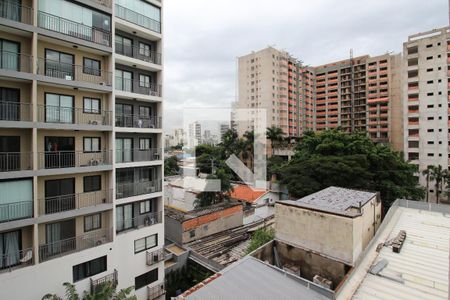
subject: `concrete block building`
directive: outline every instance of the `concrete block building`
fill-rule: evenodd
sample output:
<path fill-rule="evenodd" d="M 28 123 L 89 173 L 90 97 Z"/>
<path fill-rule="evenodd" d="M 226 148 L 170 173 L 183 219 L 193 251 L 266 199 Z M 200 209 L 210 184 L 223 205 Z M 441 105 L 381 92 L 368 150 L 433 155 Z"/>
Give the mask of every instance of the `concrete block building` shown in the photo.
<path fill-rule="evenodd" d="M 162 251 L 164 240 L 162 186 L 162 72 L 163 29 L 161 0 L 21 0 L 1 2 L 0 21 L 0 287 L 2 299 L 40 299 L 47 293 L 64 295 L 63 282 L 73 283 L 79 292 L 94 292 L 104 281 L 111 281 L 118 289 L 135 286 L 134 294 L 140 299 L 156 299 L 164 295 L 164 271 Z"/>

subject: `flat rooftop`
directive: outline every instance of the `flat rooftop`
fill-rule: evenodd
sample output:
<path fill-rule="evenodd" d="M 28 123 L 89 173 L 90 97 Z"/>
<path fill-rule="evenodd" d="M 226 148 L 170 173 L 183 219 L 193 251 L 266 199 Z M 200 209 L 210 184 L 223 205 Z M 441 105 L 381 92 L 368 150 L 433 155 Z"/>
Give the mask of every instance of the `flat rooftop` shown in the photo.
<path fill-rule="evenodd" d="M 168 206 L 165 207 L 165 214 L 166 216 L 181 222 L 196 218 L 201 216 L 206 215 L 223 210 L 236 206 L 243 206 L 239 203 L 224 202 L 217 204 L 203 208 L 198 209 L 189 211 L 184 211 Z"/>
<path fill-rule="evenodd" d="M 185 293 L 184 299 L 194 300 L 217 299 L 225 300 L 228 299 L 232 300 L 241 299 L 253 299 L 257 300 L 264 299 L 310 299 L 323 300 L 328 298 L 313 290 L 297 282 L 294 278 L 251 256 L 246 256 L 245 258 L 221 271 L 219 276 L 215 276 L 215 278 L 205 285 L 195 288 L 191 294 Z"/>
<path fill-rule="evenodd" d="M 297 200 L 285 200 L 278 203 L 285 203 L 297 206 L 335 213 L 346 213 L 351 209 L 355 209 L 359 208 L 359 205 L 364 206 L 369 201 L 375 197 L 377 197 L 377 193 L 332 186 Z"/>
<path fill-rule="evenodd" d="M 349 278 L 347 287 L 343 287 L 342 294 L 338 299 L 348 299 L 348 294 L 353 294 L 353 299 L 397 299 L 401 300 L 428 299 L 449 299 L 449 252 L 450 230 L 450 205 L 436 205 L 413 201 L 397 200 L 396 204 L 390 210 L 377 234 L 369 245 L 357 267 Z M 400 230 L 405 230 L 406 237 L 399 253 L 394 253 L 390 242 L 399 234 Z M 381 260 L 388 264 L 376 272 L 370 272 L 375 265 L 382 266 Z"/>

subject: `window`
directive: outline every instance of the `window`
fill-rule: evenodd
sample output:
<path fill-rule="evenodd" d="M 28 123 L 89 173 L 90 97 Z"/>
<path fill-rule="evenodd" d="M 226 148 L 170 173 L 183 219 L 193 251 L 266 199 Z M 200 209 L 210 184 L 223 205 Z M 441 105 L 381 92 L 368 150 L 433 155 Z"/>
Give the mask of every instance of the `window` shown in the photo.
<path fill-rule="evenodd" d="M 74 55 L 71 54 L 49 49 L 45 49 L 45 75 L 47 76 L 69 80 L 74 80 L 75 69 L 74 68 Z"/>
<path fill-rule="evenodd" d="M 84 192 L 88 192 L 97 191 L 101 190 L 101 175 L 95 175 L 93 176 L 87 176 L 83 177 L 84 188 Z"/>
<path fill-rule="evenodd" d="M 427 129 L 427 132 L 434 132 L 434 129 Z"/>
<path fill-rule="evenodd" d="M 101 64 L 99 60 L 97 60 L 89 58 L 83 58 L 83 73 L 97 76 L 101 76 Z"/>
<path fill-rule="evenodd" d="M 135 247 L 135 254 L 143 251 L 148 250 L 157 246 L 158 242 L 157 237 L 158 239 L 158 235 L 156 234 L 154 234 L 137 240 L 136 239 L 134 243 Z"/>
<path fill-rule="evenodd" d="M 131 92 L 133 91 L 132 87 L 132 83 L 133 77 L 132 72 L 116 69 L 115 81 L 116 89 L 123 91 Z"/>
<path fill-rule="evenodd" d="M 7 268 L 11 266 L 20 265 L 20 257 L 18 253 L 22 248 L 22 241 L 21 232 L 22 231 L 19 230 L 10 232 L 0 233 L 0 250 L 2 254 L 2 258 L 0 261 L 0 269 Z"/>
<path fill-rule="evenodd" d="M 139 77 L 139 86 L 142 87 L 150 88 L 150 77 L 151 76 L 147 75 L 140 74 Z"/>
<path fill-rule="evenodd" d="M 190 234 L 190 238 L 191 238 L 195 237 L 195 230 L 192 230 L 188 233 Z"/>
<path fill-rule="evenodd" d="M 425 70 L 428 72 L 432 72 L 433 70 L 433 68 L 429 68 Z"/>
<path fill-rule="evenodd" d="M 101 100 L 96 98 L 92 98 L 84 97 L 83 101 L 84 103 L 83 108 L 83 112 L 86 113 L 96 114 L 100 114 L 101 102 L 100 103 Z"/>
<path fill-rule="evenodd" d="M 100 152 L 100 138 L 98 137 L 84 137 L 84 151 L 85 153 L 92 152 Z"/>
<path fill-rule="evenodd" d="M 151 139 L 149 138 L 140 138 L 139 141 L 139 150 L 149 150 L 151 147 Z"/>
<path fill-rule="evenodd" d="M 432 60 L 433 58 L 433 56 L 430 56 L 425 59 L 427 60 Z"/>
<path fill-rule="evenodd" d="M 117 206 L 116 209 L 116 231 L 118 232 L 129 229 L 134 227 L 133 210 L 133 205 L 131 204 L 127 204 L 125 205 Z"/>
<path fill-rule="evenodd" d="M 132 162 L 133 158 L 133 139 L 129 138 L 116 138 L 116 163 Z"/>
<path fill-rule="evenodd" d="M 139 54 L 146 57 L 150 57 L 151 50 L 151 46 L 148 44 L 147 44 L 140 42 L 139 45 Z"/>
<path fill-rule="evenodd" d="M 20 66 L 20 44 L 16 42 L 0 39 L 0 67 L 3 69 L 15 70 L 18 71 Z"/>
<path fill-rule="evenodd" d="M 101 227 L 101 213 L 96 214 L 87 216 L 84 217 L 84 231 L 86 232 L 98 229 L 102 228 Z"/>
<path fill-rule="evenodd" d="M 144 200 L 146 201 L 141 201 L 139 204 L 140 208 L 139 210 L 140 214 L 144 214 L 148 213 L 152 211 L 152 201 L 150 200 Z"/>
<path fill-rule="evenodd" d="M 114 2 L 120 7 L 116 11 L 116 17 L 121 18 L 138 25 L 159 33 L 161 32 L 161 28 L 160 23 L 161 17 L 160 8 L 144 1 L 138 0 L 118 0 Z M 124 7 L 132 11 L 132 13 L 127 11 L 123 9 Z"/>
<path fill-rule="evenodd" d="M 45 93 L 45 122 L 48 123 L 69 123 L 69 124 L 74 122 L 74 96 L 48 93 Z"/>
<path fill-rule="evenodd" d="M 116 53 L 124 55 L 129 57 L 133 57 L 133 50 L 132 52 L 133 46 L 133 42 L 131 39 L 117 35 L 115 37 L 115 47 Z"/>
<path fill-rule="evenodd" d="M 427 93 L 427 96 L 433 96 L 435 94 L 431 92 L 432 93 Z"/>
<path fill-rule="evenodd" d="M 98 258 L 73 266 L 73 281 L 76 282 L 81 280 L 95 275 L 105 271 L 107 270 L 107 256 L 103 256 Z"/>
<path fill-rule="evenodd" d="M 428 44 L 427 46 L 426 44 L 426 48 L 431 48 L 432 46 L 432 44 Z"/>
<path fill-rule="evenodd" d="M 135 290 L 137 290 L 150 284 L 157 281 L 158 279 L 158 268 L 157 268 L 148 272 L 137 277 L 135 277 Z"/>

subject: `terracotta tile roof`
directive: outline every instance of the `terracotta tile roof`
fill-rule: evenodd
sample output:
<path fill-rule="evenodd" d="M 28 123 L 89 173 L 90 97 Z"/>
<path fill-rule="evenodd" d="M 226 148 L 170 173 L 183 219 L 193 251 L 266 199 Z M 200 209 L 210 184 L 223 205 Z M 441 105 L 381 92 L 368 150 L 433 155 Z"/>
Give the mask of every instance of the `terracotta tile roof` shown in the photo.
<path fill-rule="evenodd" d="M 252 189 L 250 186 L 246 185 L 238 185 L 234 186 L 233 191 L 229 194 L 232 199 L 243 201 L 250 203 L 253 203 L 259 198 L 263 195 L 267 193 L 267 191 L 265 190 Z"/>

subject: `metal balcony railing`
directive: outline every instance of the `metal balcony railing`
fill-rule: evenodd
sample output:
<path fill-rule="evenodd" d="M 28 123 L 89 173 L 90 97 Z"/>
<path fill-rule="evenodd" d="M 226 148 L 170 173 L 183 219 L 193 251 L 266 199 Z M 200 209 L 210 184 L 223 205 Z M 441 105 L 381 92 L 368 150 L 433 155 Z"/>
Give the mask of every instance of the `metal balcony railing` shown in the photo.
<path fill-rule="evenodd" d="M 108 190 L 104 190 L 75 194 L 63 195 L 51 197 L 47 197 L 39 200 L 39 215 L 58 213 L 60 212 L 78 209 L 86 207 L 90 207 L 102 204 L 112 203 L 112 194 L 113 190 L 112 189 Z"/>
<path fill-rule="evenodd" d="M 156 84 L 154 83 L 150 83 L 137 80 L 125 79 L 116 75 L 115 84 L 115 89 L 121 91 L 136 93 L 146 95 L 161 97 L 161 85 Z"/>
<path fill-rule="evenodd" d="M 33 264 L 34 259 L 33 258 L 33 248 L 27 248 L 19 251 L 3 253 L 0 256 L 0 272 L 9 272 L 15 269 L 21 268 Z"/>
<path fill-rule="evenodd" d="M 146 161 L 151 161 L 158 160 L 162 159 L 162 149 L 160 148 L 152 148 L 150 149 L 141 150 L 139 149 L 130 149 L 116 150 L 116 163 L 141 162 Z"/>
<path fill-rule="evenodd" d="M 158 128 L 158 129 L 162 128 L 162 117 L 152 116 L 129 115 L 125 115 L 123 114 L 121 115 L 116 115 L 115 120 L 115 126 L 118 127 L 142 128 L 153 128 L 151 129 Z"/>
<path fill-rule="evenodd" d="M 0 121 L 32 121 L 32 103 L 25 103 L 5 101 L 0 100 Z"/>
<path fill-rule="evenodd" d="M 32 152 L 0 152 L 0 172 L 9 172 L 14 171 L 31 170 L 32 168 Z"/>
<path fill-rule="evenodd" d="M 148 213 L 140 215 L 136 217 L 124 219 L 117 219 L 116 222 L 116 232 L 118 233 L 129 230 L 138 228 L 151 226 L 162 222 L 162 212 L 150 212 L 152 213 Z"/>
<path fill-rule="evenodd" d="M 104 165 L 108 165 L 112 164 L 112 151 L 85 152 L 73 151 L 50 151 L 46 152 L 38 152 L 38 168 L 41 169 L 69 168 L 78 167 L 88 167 Z"/>
<path fill-rule="evenodd" d="M 150 266 L 157 263 L 162 261 L 165 259 L 164 250 L 165 249 L 160 249 L 158 250 L 150 252 L 148 250 L 146 253 L 146 262 L 148 266 Z"/>
<path fill-rule="evenodd" d="M 97 279 L 93 280 L 91 277 L 90 282 L 90 290 L 91 294 L 94 294 L 102 289 L 105 284 L 111 284 L 113 288 L 114 287 L 117 287 L 118 283 L 118 271 L 114 268 L 114 272 Z"/>
<path fill-rule="evenodd" d="M 166 293 L 165 287 L 164 283 L 162 283 L 152 287 L 147 287 L 147 291 L 148 297 L 147 295 L 147 300 L 153 300 L 158 298 Z"/>
<path fill-rule="evenodd" d="M 153 19 L 134 11 L 117 4 L 115 6 L 115 16 L 119 18 L 140 26 L 155 32 L 160 33 L 161 33 L 161 23 L 158 21 Z"/>
<path fill-rule="evenodd" d="M 119 42 L 115 42 L 115 52 L 118 54 L 137 59 L 142 61 L 149 62 L 155 64 L 161 65 L 161 54 L 154 51 L 147 51 L 144 49 L 131 45 L 123 45 L 125 44 Z"/>
<path fill-rule="evenodd" d="M 33 203 L 32 199 L 27 201 L 24 201 L 12 203 L 4 204 L 0 204 L 0 223 L 5 222 L 33 217 Z"/>
<path fill-rule="evenodd" d="M 67 35 L 98 44 L 111 47 L 111 32 L 106 31 L 98 28 L 92 27 L 53 15 L 42 11 L 38 11 L 38 26 L 45 29 Z"/>
<path fill-rule="evenodd" d="M 4 18 L 10 20 L 27 24 L 32 24 L 33 11 L 31 7 L 28 7 L 14 1 L 2 0 L 0 3 L 0 18 Z"/>
<path fill-rule="evenodd" d="M 116 183 L 116 197 L 117 199 L 153 193 L 161 191 L 161 179 L 157 179 L 153 181 L 135 182 L 129 183 Z"/>
<path fill-rule="evenodd" d="M 49 243 L 39 245 L 39 255 L 40 261 L 44 261 L 67 254 L 84 250 L 90 248 L 98 246 L 112 241 L 112 228 L 108 228 L 104 229 L 101 229 L 97 231 L 87 233 L 62 240 Z"/>
<path fill-rule="evenodd" d="M 95 126 L 99 125 L 106 126 L 112 126 L 112 111 L 103 111 L 103 110 L 93 113 L 89 112 L 85 112 L 84 109 L 79 108 L 43 105 L 38 105 L 38 121 L 47 123 L 70 124 L 87 125 L 91 125 Z"/>
<path fill-rule="evenodd" d="M 0 69 L 16 71 L 21 72 L 32 73 L 32 65 L 33 61 L 32 56 L 25 54 L 4 50 L 0 50 L 1 59 L 0 62 Z"/>
<path fill-rule="evenodd" d="M 86 67 L 79 65 L 70 64 L 57 61 L 51 60 L 44 58 L 38 58 L 37 64 L 37 73 L 40 75 L 72 81 L 78 81 L 101 85 L 106 86 L 111 86 L 112 78 L 112 73 L 108 71 L 100 69 L 94 69 Z"/>

